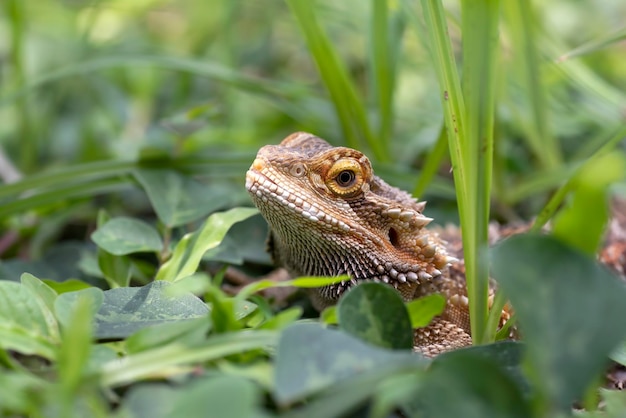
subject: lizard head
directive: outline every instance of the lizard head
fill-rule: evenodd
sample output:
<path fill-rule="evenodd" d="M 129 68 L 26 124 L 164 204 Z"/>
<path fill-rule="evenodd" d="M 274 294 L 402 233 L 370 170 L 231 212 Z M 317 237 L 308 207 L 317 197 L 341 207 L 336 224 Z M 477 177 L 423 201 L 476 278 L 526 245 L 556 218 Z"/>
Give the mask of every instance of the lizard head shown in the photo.
<path fill-rule="evenodd" d="M 292 276 L 309 275 L 332 276 L 348 274 L 352 279 L 343 283 L 322 288 L 321 293 L 324 299 L 333 300 L 339 297 L 347 288 L 361 280 L 372 280 L 388 283 L 397 289 L 408 299 L 412 296 L 419 283 L 438 279 L 450 261 L 436 236 L 423 228 L 432 220 L 421 214 L 426 202 L 418 202 L 407 193 L 389 185 L 374 175 L 369 159 L 359 151 L 344 147 L 333 147 L 323 140 L 311 134 L 299 132 L 289 136 L 278 145 L 268 145 L 260 149 L 246 176 L 246 186 L 255 204 L 270 226 L 270 248 L 276 263 L 287 268 Z"/>

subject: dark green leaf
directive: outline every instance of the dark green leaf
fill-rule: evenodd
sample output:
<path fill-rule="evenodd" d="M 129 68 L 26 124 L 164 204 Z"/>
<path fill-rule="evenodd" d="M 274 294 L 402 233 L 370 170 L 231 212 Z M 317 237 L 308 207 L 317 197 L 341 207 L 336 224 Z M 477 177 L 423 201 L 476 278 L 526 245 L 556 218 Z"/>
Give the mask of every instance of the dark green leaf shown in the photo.
<path fill-rule="evenodd" d="M 209 185 L 201 183 L 192 177 L 170 169 L 146 169 L 135 170 L 134 175 L 146 192 L 160 220 L 169 227 L 179 226 L 199 219 L 216 210 L 229 205 L 233 203 L 233 194 L 231 188 L 218 184 Z"/>
<path fill-rule="evenodd" d="M 386 348 L 403 349 L 411 349 L 413 345 L 413 333 L 408 312 L 398 292 L 389 286 L 378 283 L 364 283 L 353 288 L 342 297 L 338 305 L 337 312 L 338 321 L 341 329 L 363 340 L 375 345 Z"/>
<path fill-rule="evenodd" d="M 156 229 L 147 223 L 137 219 L 121 217 L 111 219 L 98 229 L 91 235 L 91 239 L 101 248 L 114 255 L 123 255 L 140 252 L 156 252 L 162 250 L 163 244 L 160 236 Z"/>
<path fill-rule="evenodd" d="M 228 418 L 251 417 L 261 418 L 270 416 L 261 409 L 262 399 L 260 388 L 249 380 L 234 376 L 214 376 L 191 382 L 180 391 L 178 398 L 174 401 L 173 409 L 165 416 L 171 418 L 188 417 L 192 418 L 196 417 L 201 418 L 211 416 Z"/>
<path fill-rule="evenodd" d="M 317 324 L 294 324 L 283 331 L 279 343 L 276 357 L 275 384 L 275 397 L 278 402 L 286 404 L 296 401 L 332 385 L 369 370 L 391 367 L 400 363 L 407 367 L 411 365 L 419 367 L 428 363 L 420 356 L 410 352 L 388 350 L 371 346 L 340 331 L 326 329 Z"/>
<path fill-rule="evenodd" d="M 531 367 L 529 377 L 536 386 L 537 391 L 547 397 L 546 401 L 565 410 L 569 409 L 571 404 L 602 371 L 606 364 L 606 357 L 626 336 L 626 303 L 626 286 L 592 259 L 571 249 L 553 237 L 545 236 L 522 235 L 509 238 L 493 250 L 493 274 L 510 299 L 527 343 L 527 352 Z"/>
<path fill-rule="evenodd" d="M 424 384 L 420 385 L 411 400 L 405 403 L 404 409 L 409 417 L 454 417 L 473 418 L 496 417 L 502 418 L 511 417 L 527 418 L 531 416 L 531 410 L 520 389 L 510 376 L 503 370 L 497 362 L 484 355 L 479 355 L 471 351 L 461 350 L 451 355 L 435 361 L 424 378 Z"/>
<path fill-rule="evenodd" d="M 95 337 L 100 339 L 117 338 L 124 338 L 143 328 L 157 324 L 182 321 L 206 316 L 209 310 L 205 303 L 192 294 L 178 295 L 174 297 L 168 295 L 166 291 L 169 283 L 158 281 L 139 288 L 122 288 L 112 289 L 104 292 L 104 300 L 95 317 L 96 326 Z"/>

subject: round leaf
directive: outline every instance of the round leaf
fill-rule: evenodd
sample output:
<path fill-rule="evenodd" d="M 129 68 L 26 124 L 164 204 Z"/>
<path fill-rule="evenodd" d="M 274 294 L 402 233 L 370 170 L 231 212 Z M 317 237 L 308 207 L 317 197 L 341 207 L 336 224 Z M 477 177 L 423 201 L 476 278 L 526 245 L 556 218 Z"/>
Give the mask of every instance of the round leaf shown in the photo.
<path fill-rule="evenodd" d="M 164 247 L 161 238 L 155 228 L 144 222 L 136 219 L 124 217 L 118 217 L 110 220 L 92 234 L 91 238 L 99 247 L 112 254 L 117 255 L 124 255 L 139 252 L 150 252 L 159 251 Z"/>
<path fill-rule="evenodd" d="M 399 349 L 411 349 L 413 345 L 413 333 L 409 315 L 403 301 L 397 291 L 390 287 L 379 283 L 364 283 L 352 289 L 340 300 L 337 311 L 339 324 L 342 329 L 351 334 L 380 347 Z"/>

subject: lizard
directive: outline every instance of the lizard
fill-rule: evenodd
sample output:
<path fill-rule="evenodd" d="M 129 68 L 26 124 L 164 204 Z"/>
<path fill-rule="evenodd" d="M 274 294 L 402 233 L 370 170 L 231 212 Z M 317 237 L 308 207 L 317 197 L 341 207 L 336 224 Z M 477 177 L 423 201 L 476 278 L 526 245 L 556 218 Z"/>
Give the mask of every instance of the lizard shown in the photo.
<path fill-rule="evenodd" d="M 246 187 L 254 203 L 269 225 L 268 247 L 275 265 L 285 267 L 291 277 L 349 275 L 349 280 L 309 291 L 313 306 L 320 311 L 333 304 L 350 288 L 364 281 L 383 282 L 395 288 L 405 301 L 433 293 L 442 293 L 446 299 L 445 310 L 426 327 L 414 330 L 414 350 L 430 358 L 446 351 L 471 345 L 469 314 L 463 263 L 457 230 L 452 235 L 444 229 L 437 231 L 425 227 L 433 220 L 423 214 L 426 203 L 415 199 L 408 193 L 390 185 L 374 174 L 370 161 L 362 152 L 346 147 L 335 147 L 311 133 L 297 132 L 287 137 L 278 145 L 267 145 L 261 148 L 246 175 Z M 512 314 L 507 305 L 501 314 L 500 325 L 504 324 Z M 442 237 L 455 236 L 455 246 L 449 246 Z M 490 302 L 494 296 L 495 286 L 490 286 Z"/>

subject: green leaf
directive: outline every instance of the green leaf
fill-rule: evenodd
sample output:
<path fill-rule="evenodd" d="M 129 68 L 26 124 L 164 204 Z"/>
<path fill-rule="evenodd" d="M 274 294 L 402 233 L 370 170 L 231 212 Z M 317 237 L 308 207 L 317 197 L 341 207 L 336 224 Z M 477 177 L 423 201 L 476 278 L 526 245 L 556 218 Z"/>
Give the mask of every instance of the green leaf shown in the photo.
<path fill-rule="evenodd" d="M 115 360 L 104 365 L 101 371 L 101 384 L 107 386 L 114 386 L 131 383 L 139 379 L 151 376 L 166 376 L 170 374 L 174 375 L 178 374 L 179 370 L 171 370 L 174 366 L 187 365 L 219 359 L 229 355 L 256 349 L 272 349 L 276 343 L 278 335 L 275 331 L 257 330 L 211 336 L 203 343 L 193 347 L 188 347 L 178 344 L 172 344 L 125 357 L 123 361 Z"/>
<path fill-rule="evenodd" d="M 58 325 L 50 322 L 51 312 L 44 302 L 25 286 L 19 283 L 4 281 L 0 281 L 0 348 L 19 352 L 28 355 L 38 355 L 48 359 L 55 359 L 55 347 L 60 341 Z"/>
<path fill-rule="evenodd" d="M 173 409 L 173 405 L 180 393 L 178 389 L 168 384 L 156 383 L 148 383 L 144 384 L 132 385 L 129 390 L 122 404 L 121 408 L 127 415 L 120 414 L 121 417 L 128 416 L 134 418 L 165 418 Z"/>
<path fill-rule="evenodd" d="M 258 386 L 243 377 L 216 375 L 192 380 L 183 385 L 173 386 L 162 384 L 145 384 L 132 386 L 122 404 L 122 409 L 134 418 L 198 417 L 255 417 L 262 418 L 271 416 L 262 410 L 262 395 Z"/>
<path fill-rule="evenodd" d="M 411 301 L 405 304 L 410 318 L 412 328 L 419 328 L 427 326 L 434 317 L 442 313 L 445 308 L 446 298 L 439 294 L 431 294 Z"/>
<path fill-rule="evenodd" d="M 57 293 L 42 281 L 29 273 L 25 273 L 21 275 L 21 281 L 22 285 L 31 291 L 34 296 L 34 298 L 40 305 L 42 314 L 44 315 L 49 330 L 54 334 L 55 338 L 59 337 L 57 320 L 53 313 L 55 301 L 57 297 Z"/>
<path fill-rule="evenodd" d="M 282 329 L 295 322 L 301 318 L 303 311 L 302 307 L 297 306 L 295 307 L 289 308 L 277 314 L 273 317 L 262 323 L 257 329 L 266 329 L 277 330 Z"/>
<path fill-rule="evenodd" d="M 199 219 L 216 210 L 234 203 L 232 190 L 228 187 L 217 184 L 209 185 L 201 183 L 192 177 L 170 169 L 145 169 L 135 169 L 133 173 L 135 177 L 145 190 L 160 220 L 169 227 L 179 226 Z"/>
<path fill-rule="evenodd" d="M 574 195 L 571 204 L 563 209 L 557 216 L 554 222 L 553 232 L 555 236 L 572 246 L 590 255 L 596 254 L 602 242 L 607 221 L 609 216 L 608 195 L 609 186 L 623 177 L 626 172 L 626 162 L 622 154 L 616 152 L 590 159 L 582 168 L 573 182 Z"/>
<path fill-rule="evenodd" d="M 626 337 L 626 322 L 622 320 L 626 315 L 626 286 L 592 259 L 573 250 L 554 238 L 547 236 L 519 235 L 504 241 L 493 250 L 493 272 L 501 287 L 510 299 L 527 343 L 527 355 L 531 366 L 528 376 L 547 405 L 568 410 L 573 401 L 581 396 L 585 390 L 604 369 L 607 355 Z"/>
<path fill-rule="evenodd" d="M 126 339 L 126 351 L 130 354 L 144 351 L 171 343 L 177 343 L 189 346 L 193 346 L 204 340 L 211 327 L 211 323 L 206 316 L 199 318 L 173 322 L 167 322 L 154 325 L 141 329 Z"/>
<path fill-rule="evenodd" d="M 301 277 L 290 280 L 279 281 L 268 279 L 263 279 L 255 281 L 245 286 L 238 292 L 237 297 L 240 299 L 245 299 L 258 292 L 269 288 L 284 287 L 313 288 L 318 288 L 348 280 L 351 278 L 347 275 L 340 275 L 342 276 L 328 277 L 315 276 L 305 277 Z"/>
<path fill-rule="evenodd" d="M 159 234 L 154 227 L 143 221 L 137 219 L 125 217 L 119 217 L 111 219 L 92 233 L 91 238 L 99 247 L 114 255 L 123 255 L 140 252 L 156 252 L 161 251 L 163 247 L 163 243 Z"/>
<path fill-rule="evenodd" d="M 91 285 L 81 280 L 75 279 L 70 279 L 62 282 L 59 282 L 51 280 L 43 280 L 41 281 L 57 293 L 60 294 L 77 291 L 89 288 L 91 287 Z"/>
<path fill-rule="evenodd" d="M 340 299 L 337 310 L 338 321 L 341 329 L 363 340 L 380 347 L 398 349 L 411 349 L 413 345 L 413 334 L 410 317 L 399 294 L 392 287 L 379 283 L 364 283 L 351 289 Z"/>
<path fill-rule="evenodd" d="M 130 258 L 127 256 L 116 256 L 100 248 L 99 247 L 97 257 L 98 261 L 98 265 L 105 279 L 111 288 L 121 287 L 125 287 L 129 285 L 132 274 L 132 264 Z"/>
<path fill-rule="evenodd" d="M 76 393 L 80 386 L 91 350 L 92 322 L 94 311 L 93 307 L 101 301 L 101 292 L 90 292 L 86 290 L 74 293 L 78 296 L 72 307 L 70 315 L 64 325 L 62 335 L 62 342 L 57 355 L 58 360 L 57 364 L 60 382 L 63 387 L 65 396 L 72 398 Z"/>
<path fill-rule="evenodd" d="M 103 302 L 104 297 L 101 289 L 93 287 L 73 292 L 65 293 L 56 298 L 54 307 L 55 313 L 59 323 L 65 327 L 68 327 L 72 321 L 77 305 L 82 299 L 87 299 L 91 301 L 89 305 L 91 309 L 90 317 L 93 317 L 100 308 Z"/>
<path fill-rule="evenodd" d="M 262 411 L 263 398 L 259 387 L 249 380 L 241 377 L 231 376 L 213 376 L 194 381 L 182 387 L 177 398 L 174 403 L 170 412 L 165 416 L 170 418 L 189 417 L 203 418 L 207 416 L 207 412 L 211 411 L 209 415 L 217 417 L 267 417 L 271 416 Z"/>
<path fill-rule="evenodd" d="M 480 418 L 487 417 L 513 417 L 526 418 L 532 416 L 530 407 L 517 384 L 500 366 L 497 362 L 487 356 L 479 355 L 474 351 L 459 350 L 451 355 L 434 362 L 424 378 L 424 384 L 420 385 L 410 400 L 406 402 L 403 409 L 411 416 Z M 517 355 L 516 361 L 520 359 Z"/>
<path fill-rule="evenodd" d="M 176 281 L 192 274 L 196 271 L 205 252 L 219 244 L 231 226 L 257 213 L 257 209 L 247 208 L 235 208 L 228 211 L 219 213 L 212 214 L 198 230 L 190 234 L 186 234 L 176 246 L 172 256 L 167 262 L 163 264 L 157 273 L 156 280 Z"/>
<path fill-rule="evenodd" d="M 302 399 L 307 396 L 364 372 L 388 368 L 401 363 L 404 367 L 424 367 L 428 362 L 420 356 L 411 352 L 390 350 L 374 347 L 337 330 L 326 329 L 317 324 L 293 324 L 282 332 L 276 356 L 274 397 L 279 403 L 285 405 Z"/>
<path fill-rule="evenodd" d="M 193 294 L 185 294 L 174 297 L 168 295 L 166 290 L 170 283 L 158 281 L 139 288 L 120 288 L 104 291 L 104 299 L 95 317 L 96 328 L 95 337 L 100 339 L 119 338 L 124 338 L 143 328 L 153 325 L 171 322 L 177 322 L 197 318 L 206 317 L 209 311 L 205 303 Z"/>

